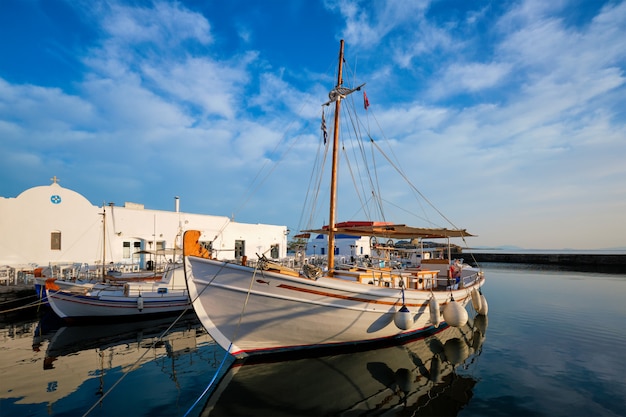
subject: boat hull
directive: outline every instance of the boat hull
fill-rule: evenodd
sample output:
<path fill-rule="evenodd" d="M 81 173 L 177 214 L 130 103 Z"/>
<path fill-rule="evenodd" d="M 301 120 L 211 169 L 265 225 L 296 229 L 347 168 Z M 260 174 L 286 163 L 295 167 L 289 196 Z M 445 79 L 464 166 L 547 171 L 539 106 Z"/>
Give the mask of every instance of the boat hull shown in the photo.
<path fill-rule="evenodd" d="M 428 307 L 429 300 L 434 296 L 443 310 L 453 297 L 455 301 L 463 306 L 469 301 L 471 289 L 483 284 L 483 277 L 477 278 L 475 285 L 458 290 L 439 292 L 410 290 L 404 291 L 404 303 L 402 289 L 381 287 L 326 276 L 313 280 L 298 276 L 292 276 L 194 256 L 186 256 L 184 264 L 188 288 L 195 312 L 210 335 L 225 349 L 237 357 L 284 352 L 303 349 L 310 349 L 380 342 L 408 337 L 433 330 Z M 394 318 L 404 304 L 411 312 L 412 325 L 405 331 L 395 325 Z M 442 320 L 438 325 L 446 325 Z"/>
<path fill-rule="evenodd" d="M 99 296 L 84 294 L 79 294 L 66 291 L 48 291 L 48 299 L 50 306 L 59 317 L 66 319 L 98 318 L 128 316 L 138 317 L 178 313 L 190 306 L 189 297 L 185 294 L 173 296 L 149 295 L 142 295 L 141 300 L 136 296 L 112 295 L 105 295 Z"/>

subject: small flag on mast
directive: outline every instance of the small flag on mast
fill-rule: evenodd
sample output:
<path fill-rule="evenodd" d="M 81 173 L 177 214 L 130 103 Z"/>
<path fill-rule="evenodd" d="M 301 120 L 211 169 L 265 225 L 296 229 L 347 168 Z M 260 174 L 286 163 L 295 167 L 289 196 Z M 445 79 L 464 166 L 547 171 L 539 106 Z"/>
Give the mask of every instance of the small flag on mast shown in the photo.
<path fill-rule="evenodd" d="M 323 132 L 323 136 L 324 144 L 326 144 L 327 140 L 327 131 L 325 119 L 324 111 L 322 111 L 322 116 L 321 129 Z"/>
<path fill-rule="evenodd" d="M 364 102 L 364 106 L 365 110 L 367 110 L 370 104 L 365 91 L 363 91 Z"/>

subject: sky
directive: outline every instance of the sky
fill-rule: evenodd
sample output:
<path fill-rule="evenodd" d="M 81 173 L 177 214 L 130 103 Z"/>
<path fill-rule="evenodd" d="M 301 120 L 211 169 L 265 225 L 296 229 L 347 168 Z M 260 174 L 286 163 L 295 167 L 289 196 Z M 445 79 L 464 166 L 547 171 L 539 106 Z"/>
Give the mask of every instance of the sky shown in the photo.
<path fill-rule="evenodd" d="M 446 1 L 262 0 L 109 1 L 87 0 L 1 0 L 0 5 L 0 197 L 15 197 L 28 188 L 50 184 L 54 175 L 62 186 L 84 195 L 92 204 L 137 202 L 149 209 L 174 210 L 174 196 L 180 196 L 180 211 L 231 217 L 241 222 L 287 225 L 293 234 L 303 226 L 303 206 L 320 138 L 320 109 L 335 84 L 339 41 L 345 39 L 345 54 L 356 83 L 366 83 L 369 122 L 379 126 L 415 187 L 454 225 L 477 235 L 466 242 L 471 247 L 513 246 L 529 249 L 626 249 L 626 2 L 593 0 Z M 408 213 L 416 202 L 395 191 L 389 171 L 381 171 L 379 181 L 392 194 L 387 201 L 404 209 L 388 221 L 430 227 Z M 358 209 L 339 212 L 337 221 L 360 220 Z M 315 228 L 329 219 L 322 214 Z"/>

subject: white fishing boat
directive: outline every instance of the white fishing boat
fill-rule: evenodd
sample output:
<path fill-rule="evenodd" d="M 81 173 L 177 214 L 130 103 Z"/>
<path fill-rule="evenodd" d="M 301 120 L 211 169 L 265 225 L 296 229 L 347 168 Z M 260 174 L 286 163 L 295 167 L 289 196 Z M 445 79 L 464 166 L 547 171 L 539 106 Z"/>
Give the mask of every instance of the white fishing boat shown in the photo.
<path fill-rule="evenodd" d="M 485 280 L 481 270 L 452 260 L 430 260 L 405 268 L 390 267 L 389 261 L 344 263 L 336 261 L 334 250 L 328 250 L 325 268 L 304 262 L 294 267 L 286 267 L 262 257 L 252 266 L 213 259 L 201 240 L 202 232 L 198 230 L 187 230 L 183 240 L 183 256 L 186 279 L 194 310 L 209 334 L 228 352 L 238 358 L 308 349 L 340 347 L 365 344 L 394 343 L 430 332 L 442 325 L 464 326 L 468 319 L 467 306 L 470 302 L 476 312 L 485 315 L 487 311 L 487 302 L 480 290 Z M 464 229 L 414 227 L 382 221 L 336 222 L 336 211 L 340 105 L 349 95 L 363 87 L 349 88 L 342 86 L 343 42 L 341 40 L 337 84 L 329 94 L 330 100 L 325 105 L 335 104 L 334 135 L 330 143 L 332 155 L 329 226 L 314 230 L 304 230 L 302 234 L 321 233 L 328 235 L 328 248 L 335 248 L 335 235 L 370 236 L 382 242 L 392 242 L 398 238 L 411 240 L 464 238 L 472 235 Z M 393 252 L 379 246 L 384 259 Z M 368 136 L 367 141 L 375 142 Z"/>
<path fill-rule="evenodd" d="M 47 293 L 48 302 L 53 311 L 60 317 L 64 319 L 106 318 L 117 317 L 132 317 L 136 318 L 177 313 L 189 307 L 189 299 L 181 263 L 172 263 L 168 267 L 159 281 L 128 282 L 123 284 L 107 283 L 75 283 L 61 287 L 52 282 L 48 284 Z"/>

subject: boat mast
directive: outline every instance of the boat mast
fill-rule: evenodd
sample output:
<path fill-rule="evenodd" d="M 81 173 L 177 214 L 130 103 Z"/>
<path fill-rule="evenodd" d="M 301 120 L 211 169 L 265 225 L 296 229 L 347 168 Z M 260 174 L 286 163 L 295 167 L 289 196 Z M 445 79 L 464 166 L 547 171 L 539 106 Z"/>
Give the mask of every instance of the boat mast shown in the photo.
<path fill-rule="evenodd" d="M 337 180 L 338 155 L 339 141 L 339 128 L 340 112 L 341 98 L 339 95 L 335 102 L 334 133 L 333 137 L 332 160 L 331 176 L 330 199 L 329 227 L 328 242 L 328 265 L 329 275 L 332 275 L 334 267 L 335 224 L 336 210 Z M 337 84 L 335 90 L 339 89 L 343 83 L 342 74 L 344 47 L 344 40 L 340 40 L 340 45 L 338 69 Z"/>
<path fill-rule="evenodd" d="M 102 282 L 106 281 L 105 263 L 106 259 L 106 211 L 104 203 L 103 206 L 102 219 L 103 223 L 103 242 L 102 263 Z"/>

